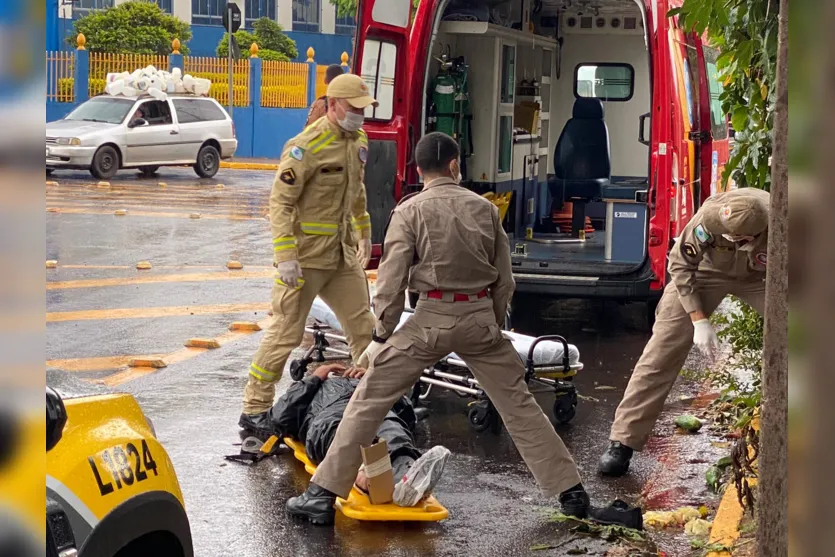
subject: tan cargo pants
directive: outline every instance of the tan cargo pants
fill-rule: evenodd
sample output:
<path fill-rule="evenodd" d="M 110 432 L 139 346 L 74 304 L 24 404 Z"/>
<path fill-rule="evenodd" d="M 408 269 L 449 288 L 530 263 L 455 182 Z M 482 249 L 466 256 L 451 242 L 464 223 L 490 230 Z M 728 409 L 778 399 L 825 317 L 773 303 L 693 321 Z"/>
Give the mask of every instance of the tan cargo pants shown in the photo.
<path fill-rule="evenodd" d="M 662 410 L 665 402 L 693 345 L 693 326 L 690 317 L 681 304 L 674 284 L 670 282 L 665 289 L 656 312 L 656 318 L 651 337 L 634 369 L 622 401 L 616 410 L 615 419 L 610 434 L 610 440 L 619 442 L 637 451 L 643 449 Z M 700 295 L 704 312 L 709 316 L 729 293 L 736 295 L 763 315 L 765 285 L 763 281 L 741 283 L 720 279 L 700 278 Z"/>
<path fill-rule="evenodd" d="M 503 337 L 496 322 L 491 300 L 486 298 L 473 302 L 448 303 L 434 300 L 421 301 L 412 317 L 392 335 L 377 355 L 351 398 L 325 459 L 318 467 L 312 482 L 342 497 L 348 496 L 362 460 L 360 446 L 372 444 L 379 425 L 396 400 L 418 381 L 423 370 L 454 351 L 465 361 L 499 412 L 518 450 L 544 493 L 552 497 L 581 482 L 575 463 L 562 441 L 528 389 L 524 379 L 524 367 L 511 342 Z"/>
<path fill-rule="evenodd" d="M 301 289 L 295 290 L 278 283 L 274 284 L 272 292 L 272 307 L 274 318 L 265 334 L 250 366 L 248 382 L 244 391 L 243 412 L 247 414 L 255 414 L 268 411 L 274 403 L 276 381 L 280 379 L 288 358 L 292 351 L 300 345 L 303 338 L 306 321 L 315 297 L 319 295 L 333 311 L 343 328 L 349 344 L 352 356 L 356 361 L 370 342 L 374 323 L 369 300 L 367 277 L 356 261 L 350 264 L 344 262 L 337 270 L 303 269 L 304 284 Z"/>

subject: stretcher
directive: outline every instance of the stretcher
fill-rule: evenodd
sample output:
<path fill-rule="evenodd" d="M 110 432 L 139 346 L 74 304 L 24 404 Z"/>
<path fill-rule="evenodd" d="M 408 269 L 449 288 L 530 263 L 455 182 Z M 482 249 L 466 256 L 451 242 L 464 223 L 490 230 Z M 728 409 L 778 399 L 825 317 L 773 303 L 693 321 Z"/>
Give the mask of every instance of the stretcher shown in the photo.
<path fill-rule="evenodd" d="M 337 498 L 335 506 L 346 516 L 353 519 L 363 521 L 411 521 L 434 522 L 446 519 L 450 513 L 433 495 L 428 496 L 412 507 L 402 507 L 392 503 L 379 505 L 371 504 L 367 496 L 353 487 L 348 499 Z M 303 443 L 285 436 L 283 443 L 291 449 L 295 458 L 302 463 L 309 474 L 314 475 L 317 466 L 311 462 L 307 456 Z"/>
<path fill-rule="evenodd" d="M 552 413 L 557 423 L 568 423 L 575 417 L 578 400 L 577 390 L 572 378 L 583 369 L 578 348 L 568 343 L 565 338 L 557 335 L 534 337 L 503 330 L 503 335 L 510 340 L 526 367 L 525 379 L 529 386 L 539 386 L 555 395 Z M 433 388 L 449 389 L 462 397 L 470 399 L 468 417 L 469 425 L 477 431 L 500 431 L 501 422 L 497 411 L 463 360 L 453 353 L 423 371 L 419 380 L 412 390 L 411 397 L 416 406 L 431 395 Z M 341 327 L 332 310 L 320 299 L 316 297 L 309 315 L 313 320 L 312 326 L 306 328 L 306 332 L 313 336 L 313 344 L 302 357 L 291 362 L 290 370 L 292 379 L 297 381 L 303 378 L 310 364 L 336 360 L 350 359 L 350 353 L 346 350 L 331 346 L 330 341 L 347 343 Z M 403 313 L 398 328 L 406 322 L 414 311 L 406 307 Z"/>

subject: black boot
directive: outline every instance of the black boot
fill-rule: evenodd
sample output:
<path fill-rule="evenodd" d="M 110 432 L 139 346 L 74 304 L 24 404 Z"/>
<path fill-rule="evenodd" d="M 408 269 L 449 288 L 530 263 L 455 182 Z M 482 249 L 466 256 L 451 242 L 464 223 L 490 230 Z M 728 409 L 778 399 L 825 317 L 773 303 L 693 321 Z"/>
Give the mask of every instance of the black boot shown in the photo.
<path fill-rule="evenodd" d="M 563 492 L 559 496 L 559 500 L 561 507 L 561 511 L 564 515 L 582 519 L 586 518 L 590 504 L 589 497 L 581 483 Z"/>
<path fill-rule="evenodd" d="M 628 471 L 631 458 L 633 454 L 633 449 L 616 441 L 612 441 L 606 452 L 601 456 L 599 464 L 599 471 L 602 475 L 619 477 L 624 475 Z"/>
<path fill-rule="evenodd" d="M 238 424 L 241 428 L 250 434 L 264 441 L 274 434 L 274 426 L 271 417 L 270 412 L 266 411 L 258 414 L 241 414 Z"/>
<path fill-rule="evenodd" d="M 313 524 L 329 525 L 334 523 L 335 515 L 334 505 L 336 498 L 335 494 L 311 482 L 308 488 L 304 493 L 297 497 L 290 498 L 287 502 L 286 507 L 287 512 L 292 516 L 309 520 Z"/>
<path fill-rule="evenodd" d="M 631 507 L 623 501 L 617 499 L 606 508 L 589 508 L 589 518 L 594 521 L 606 525 L 615 525 L 638 530 L 643 530 L 642 513 L 641 508 L 635 507 Z"/>

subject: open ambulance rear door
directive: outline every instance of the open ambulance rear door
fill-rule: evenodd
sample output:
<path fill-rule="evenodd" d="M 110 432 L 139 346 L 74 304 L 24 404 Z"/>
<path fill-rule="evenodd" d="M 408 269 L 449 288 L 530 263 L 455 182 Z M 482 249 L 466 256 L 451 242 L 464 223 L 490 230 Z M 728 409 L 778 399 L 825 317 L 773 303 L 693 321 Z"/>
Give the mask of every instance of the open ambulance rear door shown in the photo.
<path fill-rule="evenodd" d="M 406 161 L 409 151 L 406 120 L 409 101 L 408 94 L 408 39 L 410 24 L 411 0 L 359 0 L 357 10 L 357 23 L 352 72 L 362 77 L 379 106 L 366 108 L 364 129 L 369 138 L 369 155 L 366 163 L 365 180 L 368 202 L 368 211 L 371 217 L 375 259 L 379 258 L 386 222 L 391 211 L 402 194 Z"/>

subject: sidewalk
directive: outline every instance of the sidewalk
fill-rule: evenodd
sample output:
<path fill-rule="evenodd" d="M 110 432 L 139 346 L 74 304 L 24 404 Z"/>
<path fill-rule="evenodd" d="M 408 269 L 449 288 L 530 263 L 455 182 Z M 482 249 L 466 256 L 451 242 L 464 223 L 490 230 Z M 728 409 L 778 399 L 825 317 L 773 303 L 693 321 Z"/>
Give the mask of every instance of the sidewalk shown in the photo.
<path fill-rule="evenodd" d="M 279 160 L 275 159 L 259 158 L 240 158 L 235 157 L 220 162 L 220 168 L 243 170 L 278 170 Z"/>

